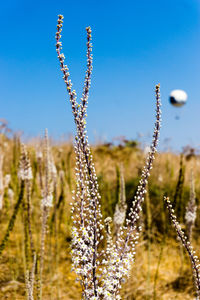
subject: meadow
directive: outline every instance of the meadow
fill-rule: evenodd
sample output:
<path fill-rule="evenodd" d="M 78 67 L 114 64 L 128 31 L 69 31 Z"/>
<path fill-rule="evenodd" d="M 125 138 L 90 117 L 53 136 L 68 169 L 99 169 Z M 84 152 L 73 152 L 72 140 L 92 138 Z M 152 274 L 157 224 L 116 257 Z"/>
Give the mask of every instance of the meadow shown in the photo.
<path fill-rule="evenodd" d="M 176 201 L 175 210 L 181 223 L 182 228 L 185 229 L 185 219 L 186 207 L 190 198 L 191 172 L 193 169 L 197 204 L 197 216 L 191 242 L 198 250 L 200 221 L 199 214 L 199 200 L 200 187 L 198 179 L 200 175 L 200 160 L 198 156 L 185 154 L 181 157 L 172 153 L 158 153 L 151 175 L 141 217 L 142 230 L 136 250 L 136 260 L 133 266 L 130 276 L 123 286 L 121 299 L 194 299 L 195 291 L 192 278 L 192 272 L 189 259 L 185 253 L 176 237 L 174 230 L 171 226 L 168 214 L 162 198 L 167 194 L 172 201 Z M 81 289 L 79 283 L 75 281 L 76 277 L 75 273 L 71 271 L 71 258 L 70 254 L 71 232 L 70 203 L 72 199 L 72 192 L 76 184 L 74 171 L 75 163 L 75 155 L 73 149 L 73 145 L 68 143 L 55 146 L 52 141 L 51 151 L 56 171 L 56 176 L 53 194 L 53 205 L 50 209 L 48 214 L 46 244 L 44 258 L 43 287 L 43 299 L 81 299 Z M 106 145 L 98 145 L 91 147 L 97 171 L 103 214 L 104 219 L 109 216 L 113 217 L 120 192 L 120 176 L 124 175 L 126 202 L 129 207 L 136 191 L 146 155 L 137 143 L 130 143 L 118 146 Z M 24 227 L 25 214 L 24 209 L 25 203 L 22 203 L 16 217 L 16 221 L 5 248 L 1 255 L 0 262 L 0 299 L 25 299 L 26 295 L 25 278 L 25 272 L 27 261 L 25 254 L 26 233 Z M 19 195 L 20 183 L 17 175 L 20 157 L 20 142 L 17 137 L 9 138 L 1 134 L 1 180 L 5 181 L 6 174 L 10 174 L 10 180 L 3 190 L 3 206 L 0 213 L 1 231 L 1 241 L 4 236 Z M 40 240 L 42 219 L 41 206 L 41 177 L 44 181 L 44 142 L 39 140 L 33 144 L 27 145 L 33 174 L 31 185 L 31 222 L 33 239 L 36 251 L 40 251 Z"/>

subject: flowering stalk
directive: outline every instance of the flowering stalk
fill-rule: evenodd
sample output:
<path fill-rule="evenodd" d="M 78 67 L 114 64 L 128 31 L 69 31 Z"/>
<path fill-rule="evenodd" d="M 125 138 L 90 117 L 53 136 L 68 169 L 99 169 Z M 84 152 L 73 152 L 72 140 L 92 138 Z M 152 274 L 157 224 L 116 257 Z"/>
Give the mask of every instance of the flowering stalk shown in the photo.
<path fill-rule="evenodd" d="M 87 106 L 89 93 L 89 89 L 91 84 L 91 76 L 93 67 L 92 66 L 92 61 L 93 57 L 91 51 L 92 53 L 91 35 L 91 29 L 90 27 L 86 27 L 87 35 L 87 68 L 86 72 L 84 85 L 83 92 L 81 100 L 81 105 L 80 109 L 81 113 L 81 119 L 85 117 L 83 116 L 86 116 L 87 110 L 86 112 Z"/>
<path fill-rule="evenodd" d="M 188 253 L 191 263 L 193 271 L 194 285 L 195 283 L 197 298 L 196 296 L 196 300 L 199 300 L 200 298 L 200 262 L 198 257 L 197 257 L 195 252 L 191 244 L 182 230 L 181 227 L 178 222 L 173 210 L 172 206 L 168 197 L 164 197 L 164 200 L 167 206 L 168 211 L 170 216 L 170 218 L 178 236 L 183 246 L 186 250 Z"/>
<path fill-rule="evenodd" d="M 31 271 L 31 273 L 28 269 L 26 272 L 25 277 L 26 290 L 27 296 L 27 300 L 34 300 L 34 282 L 35 276 L 36 260 L 36 252 L 34 255 L 32 268 Z"/>
<path fill-rule="evenodd" d="M 58 257 L 58 237 L 57 230 L 58 232 L 57 220 L 57 216 L 58 192 L 57 172 L 57 171 L 53 156 L 51 153 L 50 158 L 50 170 L 52 178 L 53 200 L 54 198 L 53 210 L 52 215 L 50 219 L 49 225 L 50 231 L 50 236 L 49 251 L 51 254 L 52 248 L 52 242 L 51 244 L 52 239 L 51 238 L 54 233 L 55 242 L 55 246 L 54 250 L 53 259 L 54 260 L 56 261 L 56 265 L 57 267 Z"/>
<path fill-rule="evenodd" d="M 127 219 L 126 220 L 126 225 L 121 227 L 117 236 L 116 240 L 115 249 L 113 252 L 113 256 L 109 263 L 106 258 L 104 262 L 105 264 L 104 271 L 105 275 L 104 284 L 104 288 L 106 292 L 106 299 L 119 299 L 119 292 L 123 278 L 127 276 L 130 270 L 131 264 L 134 260 L 135 252 L 135 246 L 137 242 L 139 235 L 139 231 L 141 231 L 141 227 L 137 227 L 136 223 L 139 218 L 139 214 L 141 210 L 141 205 L 144 200 L 144 198 L 146 191 L 148 180 L 155 156 L 157 149 L 160 127 L 161 115 L 160 104 L 160 85 L 158 84 L 155 91 L 156 93 L 156 119 L 154 131 L 152 144 L 146 162 L 145 166 L 142 172 L 142 177 L 139 185 L 137 189 L 133 204 Z M 108 274 L 111 274 L 110 278 L 108 278 Z M 107 269 L 108 264 L 111 266 Z"/>
<path fill-rule="evenodd" d="M 26 229 L 30 240 L 30 245 L 32 257 L 33 257 L 34 253 L 34 247 L 31 224 L 31 181 L 33 178 L 31 166 L 30 161 L 26 148 L 24 144 L 21 145 L 21 150 L 23 159 L 21 161 L 21 167 L 19 172 L 18 173 L 19 178 L 20 178 L 25 180 L 26 192 L 26 203 L 24 203 L 25 213 L 25 225 L 27 225 L 27 228 L 24 230 L 26 231 Z M 26 232 L 25 233 L 26 236 Z"/>
<path fill-rule="evenodd" d="M 24 201 L 24 210 L 25 218 L 24 222 L 25 244 L 25 252 L 26 264 L 25 279 L 27 294 L 27 300 L 34 300 L 33 296 L 34 282 L 34 278 L 36 266 L 36 253 L 34 247 L 32 232 L 31 223 L 31 181 L 33 177 L 32 172 L 30 161 L 26 148 L 24 144 L 22 144 L 21 147 L 21 157 L 19 167 L 18 175 L 19 179 L 23 182 L 26 188 L 26 201 Z M 32 265 L 31 270 L 30 272 L 29 263 L 29 246 L 30 248 L 32 257 Z M 29 245 L 30 242 L 30 246 Z"/>
<path fill-rule="evenodd" d="M 45 246 L 46 229 L 49 210 L 50 207 L 52 207 L 53 195 L 53 189 L 51 167 L 50 153 L 48 135 L 47 129 L 45 132 L 45 145 L 44 149 L 45 165 L 45 181 L 44 188 L 42 191 L 42 199 L 41 203 L 42 215 L 42 224 L 41 235 L 40 256 L 40 294 L 39 299 L 42 299 L 42 277 L 44 260 Z"/>
<path fill-rule="evenodd" d="M 182 202 L 183 186 L 185 178 L 185 168 L 183 158 L 184 158 L 182 153 L 180 156 L 180 161 L 179 174 L 178 179 L 174 196 L 173 204 L 176 209 L 178 218 L 179 217 L 182 217 Z"/>
<path fill-rule="evenodd" d="M 192 233 L 194 225 L 196 218 L 196 209 L 197 211 L 196 200 L 195 188 L 194 183 L 193 172 L 191 169 L 190 187 L 190 197 L 186 210 L 185 219 L 186 223 L 187 233 L 189 241 L 191 241 L 192 235 Z"/>
<path fill-rule="evenodd" d="M 160 85 L 159 83 L 156 87 L 155 91 L 156 95 L 156 119 L 153 137 L 152 145 L 151 145 L 149 154 L 148 154 L 145 166 L 142 172 L 142 174 L 140 182 L 136 192 L 136 196 L 134 198 L 133 205 L 131 209 L 129 214 L 129 218 L 126 220 L 128 228 L 130 224 L 130 228 L 127 235 L 125 244 L 126 243 L 127 243 L 130 237 L 131 231 L 131 227 L 135 225 L 136 222 L 139 217 L 139 213 L 141 210 L 141 205 L 144 200 L 144 195 L 145 195 L 148 182 L 148 179 L 150 175 L 150 172 L 153 166 L 153 162 L 155 158 L 155 154 L 157 151 L 158 142 L 160 131 L 161 114 L 161 110 L 160 108 L 161 104 L 160 99 Z"/>
<path fill-rule="evenodd" d="M 115 299 L 120 299 L 119 292 L 121 285 L 122 278 L 127 275 L 131 267 L 130 261 L 133 261 L 135 251 L 135 245 L 139 236 L 140 227 L 137 230 L 136 222 L 139 217 L 139 213 L 144 196 L 148 177 L 154 158 L 158 141 L 160 126 L 160 106 L 159 85 L 156 86 L 157 114 L 153 141 L 149 155 L 147 159 L 146 166 L 143 171 L 142 176 L 135 200 L 129 217 L 126 221 L 126 226 L 121 228 L 117 238 L 116 244 L 111 243 L 110 227 L 107 223 L 107 256 L 102 262 L 104 267 L 102 277 L 97 272 L 97 268 L 100 263 L 100 255 L 97 250 L 99 242 L 103 237 L 100 232 L 103 228 L 102 219 L 100 208 L 97 178 L 92 156 L 86 133 L 86 122 L 88 97 L 92 67 L 91 42 L 91 28 L 87 27 L 87 55 L 88 63 L 83 94 L 80 105 L 76 100 L 76 92 L 72 90 L 72 85 L 69 76 L 68 68 L 64 63 L 65 55 L 61 53 L 62 45 L 60 41 L 63 21 L 63 16 L 59 14 L 56 36 L 56 49 L 63 74 L 63 78 L 66 84 L 69 95 L 77 133 L 75 140 L 76 166 L 76 192 L 73 198 L 74 204 L 72 207 L 72 217 L 74 225 L 72 229 L 72 254 L 73 266 L 81 282 L 83 291 L 83 297 L 86 299 L 104 299 L 108 300 Z"/>
<path fill-rule="evenodd" d="M 137 220 L 139 219 L 139 214 L 141 210 L 141 205 L 144 200 L 145 195 L 148 182 L 148 179 L 150 175 L 150 170 L 152 169 L 154 158 L 155 160 L 155 153 L 157 152 L 157 148 L 160 129 L 161 114 L 160 105 L 161 107 L 160 98 L 160 84 L 158 84 L 155 89 L 156 95 L 156 119 L 154 131 L 152 144 L 150 148 L 150 151 L 147 157 L 145 166 L 142 172 L 141 181 L 140 179 L 139 185 L 137 188 L 136 194 L 134 198 L 133 204 L 128 217 L 126 220 L 126 227 L 124 227 L 125 238 L 125 242 L 123 248 L 121 259 L 122 259 L 124 253 L 129 242 L 130 241 L 132 232 Z"/>
<path fill-rule="evenodd" d="M 43 184 L 42 169 L 42 163 L 43 153 L 40 151 L 38 151 L 36 152 L 37 162 L 39 174 L 40 191 L 41 190 L 42 192 L 43 188 Z"/>
<path fill-rule="evenodd" d="M 53 190 L 54 204 L 53 214 L 52 215 L 50 224 L 51 232 L 52 234 L 53 228 L 53 222 L 54 224 L 55 234 L 56 236 L 57 228 L 57 170 L 55 165 L 54 160 L 52 155 L 50 155 L 50 170 L 52 177 L 52 186 Z"/>
<path fill-rule="evenodd" d="M 124 178 L 123 167 L 121 164 L 119 172 L 119 187 L 118 202 L 116 205 L 115 209 L 113 222 L 114 224 L 114 237 L 116 237 L 120 229 L 120 228 L 124 223 L 126 215 L 127 208 L 126 199 L 125 183 Z"/>
<path fill-rule="evenodd" d="M 33 292 L 31 288 L 30 281 L 30 277 L 29 272 L 27 269 L 25 276 L 25 282 L 26 288 L 27 300 L 34 300 L 33 296 Z"/>
<path fill-rule="evenodd" d="M 78 217 L 74 221 L 75 226 L 73 229 L 73 261 L 77 274 L 81 277 L 81 281 L 83 285 L 84 297 L 87 299 L 92 296 L 97 297 L 97 265 L 98 253 L 97 255 L 98 239 L 101 237 L 100 230 L 103 226 L 101 223 L 101 215 L 99 203 L 100 196 L 98 192 L 98 186 L 96 173 L 90 148 L 86 134 L 86 126 L 87 108 L 91 74 L 92 72 L 92 59 L 91 30 L 90 26 L 86 28 L 87 34 L 87 68 L 83 93 L 80 104 L 77 103 L 76 98 L 76 92 L 72 88 L 71 80 L 69 80 L 69 76 L 68 67 L 64 63 L 65 55 L 61 53 L 62 45 L 60 41 L 63 21 L 63 16 L 59 14 L 56 36 L 56 49 L 60 63 L 61 69 L 63 73 L 63 78 L 66 84 L 69 95 L 75 122 L 77 134 L 75 141 L 76 164 L 77 190 L 74 199 L 76 198 L 76 207 L 72 207 L 73 213 L 76 209 Z M 88 209 L 90 213 L 88 218 L 87 214 Z M 80 238 L 82 236 L 85 238 Z"/>
<path fill-rule="evenodd" d="M 0 256 L 4 249 L 8 240 L 10 233 L 13 229 L 17 214 L 19 210 L 19 208 L 23 200 L 24 195 L 25 187 L 29 182 L 32 178 L 32 173 L 29 160 L 25 146 L 22 143 L 21 150 L 21 155 L 19 164 L 18 177 L 21 183 L 19 196 L 14 208 L 13 214 L 10 219 L 6 233 L 2 242 L 0 245 Z M 26 217 L 27 222 L 26 223 L 29 227 L 30 238 L 31 237 L 32 237 L 30 221 L 30 213 L 29 211 L 28 218 Z M 31 201 L 28 197 L 28 201 Z M 30 210 L 30 206 L 29 204 L 29 208 Z M 25 247 L 26 249 L 26 245 L 25 244 Z M 32 246 L 33 248 L 33 243 Z"/>
<path fill-rule="evenodd" d="M 24 144 L 21 144 L 21 152 L 20 167 L 18 172 L 18 176 L 20 180 L 24 180 L 25 184 L 26 192 L 26 196 L 23 202 L 24 230 L 24 239 L 25 261 L 25 269 L 29 271 L 30 255 L 30 249 L 31 251 L 31 259 L 33 259 L 34 253 L 35 252 L 34 247 L 31 224 L 31 182 L 33 177 L 32 172 L 30 161 L 27 151 L 27 150 Z"/>
<path fill-rule="evenodd" d="M 3 200 L 5 192 L 5 191 L 8 187 L 11 179 L 11 175 L 9 174 L 5 174 L 7 175 L 3 176 L 3 167 L 4 155 L 2 150 L 0 148 L 0 210 L 2 210 L 3 206 Z"/>

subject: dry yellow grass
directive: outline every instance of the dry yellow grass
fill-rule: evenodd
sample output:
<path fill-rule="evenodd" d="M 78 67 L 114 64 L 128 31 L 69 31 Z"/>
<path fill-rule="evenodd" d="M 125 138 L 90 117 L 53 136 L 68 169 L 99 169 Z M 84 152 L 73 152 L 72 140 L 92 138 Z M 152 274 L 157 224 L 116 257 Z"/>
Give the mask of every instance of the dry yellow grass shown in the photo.
<path fill-rule="evenodd" d="M 161 249 L 164 228 L 169 226 L 168 216 L 163 207 L 163 193 L 169 191 L 173 195 L 179 172 L 179 156 L 172 153 L 163 153 L 158 155 L 152 173 L 149 186 L 150 192 L 150 204 L 152 223 L 150 245 L 145 234 L 146 214 L 144 209 L 143 219 L 144 231 L 137 248 L 136 260 L 130 277 L 123 287 L 122 296 L 123 300 L 146 299 L 168 300 L 179 299 L 194 299 L 195 291 L 192 281 L 192 273 L 189 260 L 181 249 L 172 230 L 167 228 L 167 235 L 160 262 L 156 287 L 156 297 L 154 297 L 154 281 Z M 68 179 L 70 175 L 71 184 L 73 188 L 75 183 L 73 168 L 75 164 L 73 150 L 70 144 L 52 147 L 57 170 L 62 170 L 66 173 L 64 206 L 63 211 L 63 217 L 57 238 L 48 232 L 46 243 L 46 250 L 44 270 L 44 279 L 43 300 L 76 300 L 81 299 L 81 289 L 79 283 L 75 281 L 75 274 L 71 272 L 70 241 L 70 221 L 69 202 L 71 202 L 71 193 Z M 122 162 L 124 166 L 124 173 L 127 186 L 127 192 L 131 198 L 134 194 L 134 185 L 138 182 L 140 173 L 145 159 L 141 150 L 126 147 L 122 149 L 110 149 L 104 146 L 95 146 L 93 150 L 95 163 L 100 182 L 104 215 L 108 215 L 113 210 L 109 208 L 116 202 L 117 177 L 116 166 Z M 23 225 L 20 211 L 17 217 L 16 223 L 7 246 L 0 261 L 0 299 L 25 299 L 24 270 L 24 248 Z M 37 185 L 33 195 L 33 234 L 37 248 L 39 244 L 40 220 L 40 192 Z M 200 161 L 198 157 L 194 157 L 184 163 L 186 167 L 184 187 L 184 197 L 187 197 L 189 186 L 189 177 L 191 166 L 194 170 L 195 178 L 200 178 Z M 9 141 L 9 147 L 5 148 L 4 174 L 13 172 L 13 141 Z M 8 202 L 8 206 L 4 208 L 0 215 L 1 230 L 0 237 L 0 242 L 5 232 L 7 224 L 14 205 Z M 198 246 L 199 240 L 198 236 L 200 220 L 198 215 L 194 236 L 194 244 Z M 196 179 L 196 191 L 198 199 L 200 192 L 200 184 Z M 34 149 L 30 144 L 31 161 L 34 162 Z M 16 153 L 17 161 L 20 153 Z M 14 181 L 12 187 L 15 191 Z M 55 246 L 57 242 L 57 251 Z"/>

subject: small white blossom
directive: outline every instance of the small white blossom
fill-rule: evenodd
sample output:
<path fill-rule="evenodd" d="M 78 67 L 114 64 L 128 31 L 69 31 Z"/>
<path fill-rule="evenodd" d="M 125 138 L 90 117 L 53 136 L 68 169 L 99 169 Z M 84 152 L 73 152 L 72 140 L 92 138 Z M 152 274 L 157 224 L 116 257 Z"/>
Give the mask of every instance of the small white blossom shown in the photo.
<path fill-rule="evenodd" d="M 45 196 L 47 197 L 42 198 L 42 206 L 45 207 L 52 207 L 53 205 L 53 195 L 51 194 L 49 195 Z"/>

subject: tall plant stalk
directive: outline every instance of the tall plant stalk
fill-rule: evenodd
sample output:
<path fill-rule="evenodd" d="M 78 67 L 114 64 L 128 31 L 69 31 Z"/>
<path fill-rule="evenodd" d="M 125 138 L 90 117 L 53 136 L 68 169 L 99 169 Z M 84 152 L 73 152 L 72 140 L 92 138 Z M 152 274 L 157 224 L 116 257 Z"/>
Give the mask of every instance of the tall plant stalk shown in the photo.
<path fill-rule="evenodd" d="M 200 262 L 193 247 L 181 228 L 180 224 L 178 223 L 176 215 L 174 213 L 174 209 L 173 209 L 169 199 L 168 197 L 164 197 L 164 200 L 166 204 L 169 214 L 171 221 L 176 231 L 178 237 L 182 245 L 186 250 L 189 256 L 193 272 L 193 278 L 194 284 L 196 288 L 196 300 L 199 300 L 200 298 Z"/>
<path fill-rule="evenodd" d="M 60 41 L 63 21 L 63 16 L 59 14 L 56 35 L 56 49 L 64 81 L 66 85 L 69 96 L 76 127 L 75 147 L 76 159 L 76 192 L 73 198 L 74 204 L 72 207 L 72 217 L 74 225 L 72 229 L 72 254 L 73 266 L 81 282 L 83 292 L 82 295 L 84 299 L 119 299 L 119 292 L 123 278 L 127 276 L 130 270 L 131 263 L 134 259 L 135 249 L 135 245 L 139 236 L 137 222 L 146 191 L 146 187 L 154 159 L 157 148 L 160 125 L 160 85 L 156 85 L 156 120 L 152 144 L 135 198 L 125 226 L 121 225 L 115 244 L 110 237 L 110 228 L 107 222 L 107 249 L 104 253 L 99 252 L 99 247 L 100 241 L 104 238 L 102 234 L 103 225 L 100 204 L 100 196 L 98 192 L 98 186 L 96 173 L 86 131 L 86 126 L 87 108 L 91 74 L 92 70 L 92 61 L 91 28 L 87 26 L 87 67 L 82 97 L 79 104 L 76 100 L 76 92 L 72 88 L 72 84 L 69 78 L 69 71 L 67 66 L 64 62 L 65 58 L 63 53 L 61 53 L 62 45 Z M 98 268 L 101 264 L 103 269 Z"/>
<path fill-rule="evenodd" d="M 51 169 L 50 151 L 49 146 L 48 133 L 46 129 L 45 134 L 45 144 L 44 148 L 45 168 L 45 178 L 44 187 L 42 191 L 42 199 L 41 203 L 42 215 L 41 236 L 40 253 L 39 271 L 40 277 L 40 288 L 39 299 L 42 299 L 42 295 L 43 269 L 44 265 L 45 245 L 46 233 L 47 227 L 47 223 L 49 211 L 49 208 L 52 207 L 53 195 L 53 184 Z"/>

